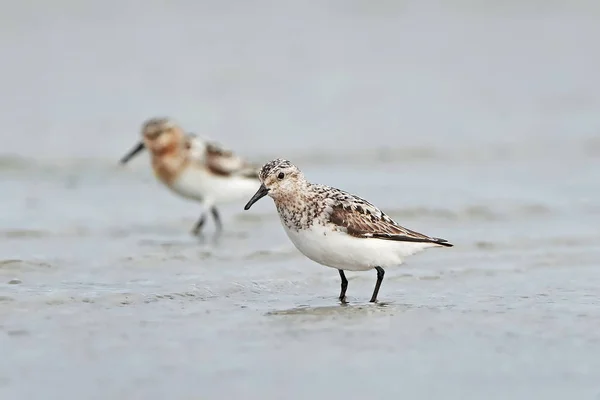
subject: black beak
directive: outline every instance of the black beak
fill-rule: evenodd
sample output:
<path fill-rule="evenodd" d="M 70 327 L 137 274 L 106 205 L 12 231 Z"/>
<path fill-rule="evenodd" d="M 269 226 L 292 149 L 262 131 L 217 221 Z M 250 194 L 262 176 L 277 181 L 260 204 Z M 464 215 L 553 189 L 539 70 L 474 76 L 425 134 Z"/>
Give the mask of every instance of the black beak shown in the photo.
<path fill-rule="evenodd" d="M 145 147 L 143 142 L 140 142 L 122 158 L 121 158 L 120 162 L 121 164 L 125 164 L 137 154 L 142 151 Z"/>
<path fill-rule="evenodd" d="M 251 206 L 263 197 L 267 195 L 269 191 L 270 190 L 264 186 L 266 185 L 262 184 L 261 185 L 257 191 L 248 202 L 245 206 L 243 210 L 249 210 Z"/>

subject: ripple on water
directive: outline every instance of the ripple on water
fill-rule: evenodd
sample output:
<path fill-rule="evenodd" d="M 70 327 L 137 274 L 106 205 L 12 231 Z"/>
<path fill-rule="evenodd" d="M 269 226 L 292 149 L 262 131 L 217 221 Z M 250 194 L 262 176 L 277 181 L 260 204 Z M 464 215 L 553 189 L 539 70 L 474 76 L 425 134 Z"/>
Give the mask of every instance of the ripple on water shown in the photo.
<path fill-rule="evenodd" d="M 136 306 L 153 303 L 166 302 L 184 302 L 205 301 L 218 296 L 208 290 L 202 290 L 198 290 L 162 293 L 151 293 L 115 291 L 89 291 L 76 293 L 72 291 L 68 291 L 54 292 L 40 298 L 46 306 L 57 307 L 80 304 L 90 305 L 99 305 L 105 307 L 111 307 Z M 5 301 L 1 296 L 0 302 L 4 301 L 11 302 L 15 299 L 7 297 Z M 40 297 L 36 299 L 39 301 Z"/>
<path fill-rule="evenodd" d="M 41 261 L 37 261 L 16 259 L 6 259 L 4 260 L 0 260 L 0 272 L 5 271 L 33 271 L 43 269 L 49 269 L 54 267 L 49 263 Z"/>
<path fill-rule="evenodd" d="M 391 301 L 387 302 L 367 303 L 351 303 L 322 306 L 317 306 L 303 305 L 285 309 L 268 311 L 264 316 L 285 317 L 305 317 L 312 320 L 321 320 L 341 318 L 348 319 L 355 319 L 373 315 L 390 316 L 405 313 L 409 311 L 421 309 L 427 309 L 428 311 L 439 312 L 446 309 L 451 309 L 456 307 L 452 304 L 427 305 L 419 304 L 398 303 Z"/>
<path fill-rule="evenodd" d="M 0 238 L 25 240 L 30 239 L 46 239 L 54 237 L 76 237 L 80 238 L 86 236 L 88 236 L 92 233 L 88 227 L 74 227 L 59 231 L 37 230 L 33 229 L 16 229 L 0 230 Z"/>
<path fill-rule="evenodd" d="M 292 316 L 296 315 L 311 316 L 318 318 L 337 316 L 353 317 L 359 315 L 365 315 L 384 312 L 385 313 L 391 313 L 394 309 L 396 305 L 392 303 L 382 302 L 371 304 L 358 304 L 354 305 L 350 303 L 327 306 L 315 306 L 303 305 L 287 309 L 270 311 L 265 313 L 266 316 Z"/>
<path fill-rule="evenodd" d="M 39 230 L 17 229 L 6 230 L 0 231 L 0 237 L 8 239 L 27 239 L 29 238 L 34 239 L 47 237 L 53 234 L 50 232 Z"/>

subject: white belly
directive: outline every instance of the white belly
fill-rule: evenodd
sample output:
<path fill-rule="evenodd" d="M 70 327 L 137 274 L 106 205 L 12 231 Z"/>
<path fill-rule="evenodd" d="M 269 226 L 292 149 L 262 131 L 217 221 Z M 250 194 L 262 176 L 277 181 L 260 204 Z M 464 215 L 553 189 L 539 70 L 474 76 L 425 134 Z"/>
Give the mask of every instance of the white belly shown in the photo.
<path fill-rule="evenodd" d="M 202 168 L 186 168 L 181 174 L 170 186 L 173 191 L 182 196 L 190 199 L 200 201 L 208 206 L 212 205 L 228 203 L 238 201 L 247 201 L 256 191 L 261 183 L 257 179 L 253 179 L 240 177 L 231 177 L 217 176 Z"/>
<path fill-rule="evenodd" d="M 352 271 L 359 271 L 368 270 L 378 266 L 382 268 L 399 265 L 403 262 L 403 258 L 421 251 L 427 248 L 437 246 L 430 243 L 405 242 L 367 238 L 356 238 L 342 232 L 338 232 L 328 229 L 322 225 L 314 224 L 310 229 L 297 231 L 287 228 L 284 224 L 284 229 L 290 239 L 302 254 L 320 264 L 334 268 Z"/>

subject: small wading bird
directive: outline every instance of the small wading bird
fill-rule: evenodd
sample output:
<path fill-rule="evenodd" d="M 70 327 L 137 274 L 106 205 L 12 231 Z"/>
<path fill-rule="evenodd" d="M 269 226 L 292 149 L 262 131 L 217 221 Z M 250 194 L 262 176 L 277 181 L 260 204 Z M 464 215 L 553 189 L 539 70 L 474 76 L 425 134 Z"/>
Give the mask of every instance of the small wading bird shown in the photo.
<path fill-rule="evenodd" d="M 401 226 L 372 204 L 361 198 L 338 189 L 308 182 L 301 171 L 287 160 L 276 159 L 262 166 L 259 176 L 261 184 L 258 190 L 243 209 L 248 210 L 257 201 L 267 195 L 273 199 L 286 233 L 298 250 L 310 259 L 322 265 L 338 269 L 341 280 L 341 289 L 339 300 L 345 304 L 348 283 L 344 271 L 363 271 L 373 269 L 377 270 L 377 280 L 370 302 L 376 302 L 378 294 L 384 275 L 384 268 L 401 264 L 404 258 L 430 247 L 453 247 L 446 240 L 428 236 L 412 231 Z"/>
<path fill-rule="evenodd" d="M 171 118 L 151 118 L 142 125 L 142 141 L 133 148 L 120 160 L 120 164 L 125 164 L 145 148 L 150 152 L 152 168 L 157 179 L 175 193 L 185 198 L 199 202 L 203 207 L 202 214 L 191 232 L 197 236 L 205 225 L 207 209 L 211 211 L 218 232 L 222 230 L 221 218 L 216 206 L 241 200 L 251 195 L 259 182 L 257 174 L 258 169 L 230 151 L 213 142 L 204 140 L 194 134 L 186 133 Z"/>

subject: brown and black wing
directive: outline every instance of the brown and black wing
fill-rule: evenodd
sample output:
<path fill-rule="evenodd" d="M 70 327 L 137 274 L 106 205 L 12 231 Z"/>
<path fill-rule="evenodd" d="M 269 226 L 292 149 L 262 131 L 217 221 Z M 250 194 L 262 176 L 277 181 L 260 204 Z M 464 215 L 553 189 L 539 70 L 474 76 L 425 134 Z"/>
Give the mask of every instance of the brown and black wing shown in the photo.
<path fill-rule="evenodd" d="M 206 149 L 206 165 L 208 169 L 216 175 L 225 176 L 241 176 L 247 178 L 258 179 L 258 167 L 251 165 L 231 151 L 223 148 L 214 143 L 208 143 Z"/>
<path fill-rule="evenodd" d="M 448 247 L 454 246 L 446 240 L 432 237 L 410 230 L 399 225 L 384 213 L 369 203 L 363 204 L 349 204 L 345 205 L 341 204 L 333 206 L 330 216 L 330 222 L 345 230 L 349 234 L 355 237 L 362 238 L 372 238 L 388 240 L 411 242 L 432 243 Z"/>

